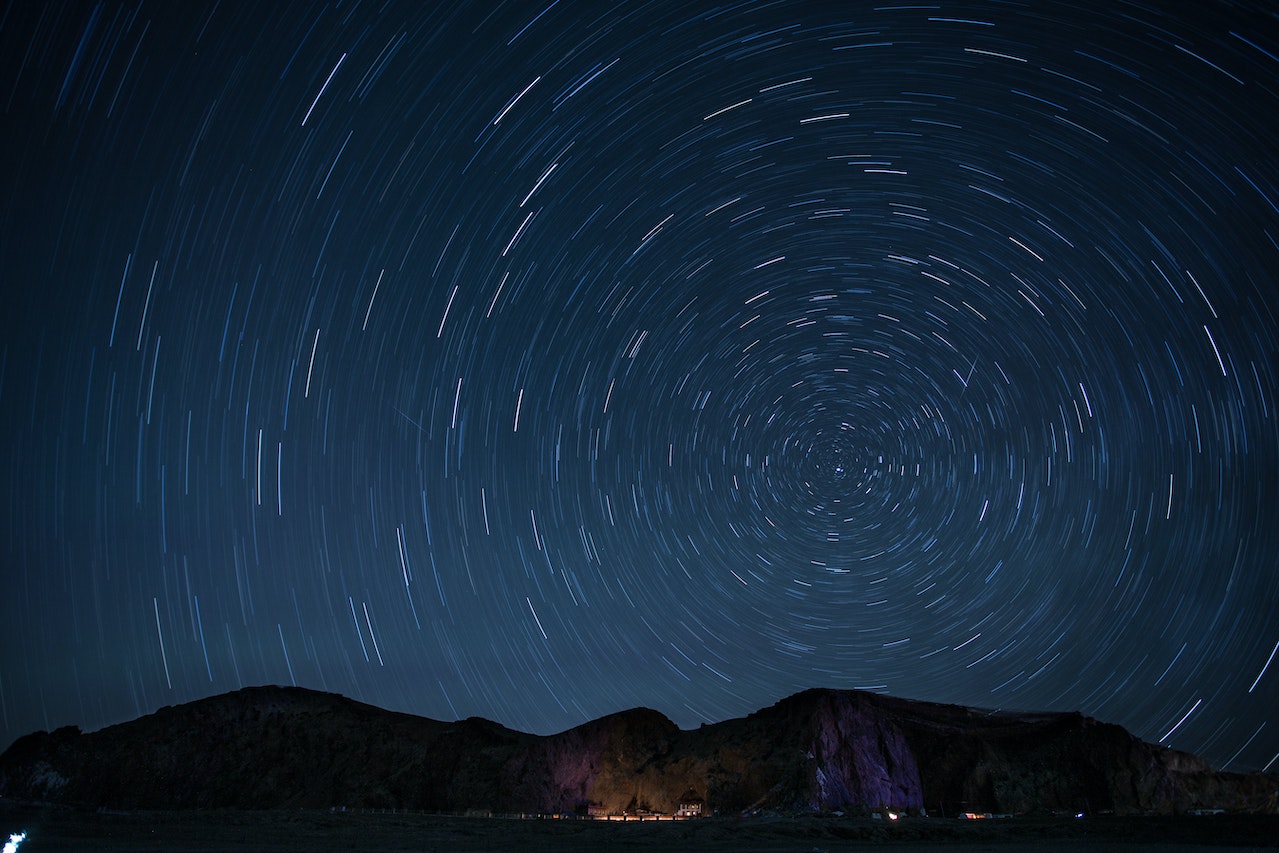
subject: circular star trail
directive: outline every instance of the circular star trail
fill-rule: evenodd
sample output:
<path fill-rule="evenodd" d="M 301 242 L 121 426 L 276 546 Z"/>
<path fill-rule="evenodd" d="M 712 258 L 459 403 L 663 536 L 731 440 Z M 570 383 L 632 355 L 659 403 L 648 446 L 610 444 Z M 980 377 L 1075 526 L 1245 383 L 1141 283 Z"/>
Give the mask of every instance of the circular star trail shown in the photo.
<path fill-rule="evenodd" d="M 1234 769 L 1274 768 L 1279 694 L 1279 378 L 1279 165 L 1279 22 L 1263 3 L 620 3 L 543 3 L 17 3 L 0 16 L 0 147 L 6 168 L 0 224 L 3 619 L 0 694 L 5 738 L 69 723 L 91 728 L 251 683 L 294 683 L 440 719 L 477 715 L 547 733 L 629 706 L 654 706 L 685 726 L 745 713 L 808 686 L 852 687 L 989 708 L 1076 709 Z"/>

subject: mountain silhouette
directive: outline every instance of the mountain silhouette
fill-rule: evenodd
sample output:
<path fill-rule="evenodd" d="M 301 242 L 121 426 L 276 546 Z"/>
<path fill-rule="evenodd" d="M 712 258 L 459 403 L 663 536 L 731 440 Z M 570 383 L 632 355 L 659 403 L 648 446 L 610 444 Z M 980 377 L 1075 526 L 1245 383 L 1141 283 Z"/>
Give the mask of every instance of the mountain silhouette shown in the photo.
<path fill-rule="evenodd" d="M 336 695 L 302 688 L 252 687 L 178 706 L 87 734 L 73 727 L 25 735 L 0 756 L 0 796 L 20 800 L 119 809 L 397 808 L 462 813 L 674 813 L 682 806 L 725 814 L 761 809 L 791 812 L 896 810 L 928 814 L 1095 812 L 1170 814 L 1194 809 L 1276 812 L 1274 776 L 1217 772 L 1193 755 L 1145 743 L 1122 728 L 1075 713 L 1008 713 L 901 699 L 853 690 L 810 689 L 746 716 L 684 731 L 654 709 L 635 709 L 612 714 L 548 737 L 522 733 L 481 718 L 444 722 L 381 709 Z"/>

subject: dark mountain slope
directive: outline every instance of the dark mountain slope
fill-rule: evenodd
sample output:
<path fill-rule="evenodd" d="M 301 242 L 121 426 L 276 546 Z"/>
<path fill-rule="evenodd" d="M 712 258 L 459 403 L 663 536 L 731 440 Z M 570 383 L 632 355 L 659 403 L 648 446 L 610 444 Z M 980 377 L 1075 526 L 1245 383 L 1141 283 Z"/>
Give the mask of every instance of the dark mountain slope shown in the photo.
<path fill-rule="evenodd" d="M 260 687 L 201 700 L 88 734 L 71 727 L 23 736 L 0 757 L 0 796 L 109 808 L 389 807 L 447 811 L 549 812 L 583 810 L 592 803 L 610 814 L 644 809 L 669 813 L 689 793 L 722 813 L 758 808 L 806 811 L 889 808 L 904 810 L 1002 812 L 1113 810 L 1118 813 L 1165 813 L 1195 808 L 1275 812 L 1276 779 L 1268 776 L 1218 773 L 1194 756 L 1142 742 L 1123 729 L 1076 714 L 1009 714 L 899 699 L 856 691 L 808 690 L 747 716 L 683 732 L 657 711 L 639 709 L 613 714 L 546 738 L 520 733 L 478 718 L 449 723 L 379 709 L 338 696 L 296 688 Z"/>

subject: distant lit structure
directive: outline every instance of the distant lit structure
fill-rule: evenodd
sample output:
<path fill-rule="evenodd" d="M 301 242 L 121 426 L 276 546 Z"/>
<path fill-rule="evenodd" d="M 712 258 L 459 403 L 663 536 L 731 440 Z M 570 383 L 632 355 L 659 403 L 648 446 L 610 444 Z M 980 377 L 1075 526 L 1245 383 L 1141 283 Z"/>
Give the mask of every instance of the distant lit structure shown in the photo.
<path fill-rule="evenodd" d="M 678 807 L 676 813 L 676 818 L 692 818 L 701 817 L 703 813 L 704 801 L 694 793 L 690 791 L 679 799 Z"/>
<path fill-rule="evenodd" d="M 692 799 L 680 799 L 678 810 L 675 810 L 675 817 L 702 817 L 702 800 L 694 798 Z"/>

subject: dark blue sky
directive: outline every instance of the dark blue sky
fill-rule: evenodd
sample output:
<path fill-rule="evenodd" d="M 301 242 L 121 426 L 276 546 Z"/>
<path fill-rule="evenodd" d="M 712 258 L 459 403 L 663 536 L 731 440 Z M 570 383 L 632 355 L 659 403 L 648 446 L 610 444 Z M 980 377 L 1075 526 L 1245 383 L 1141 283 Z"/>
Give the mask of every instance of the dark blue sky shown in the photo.
<path fill-rule="evenodd" d="M 89 729 L 246 684 L 295 683 L 441 719 L 478 715 L 543 734 L 636 704 L 655 707 L 685 726 L 742 714 L 808 686 L 852 687 L 982 707 L 1079 710 L 1235 769 L 1273 768 L 1279 749 L 1279 317 L 1279 21 L 1266 3 L 618 3 L 51 3 L 11 2 L 0 11 L 0 291 L 0 592 L 0 740 L 69 723 Z"/>

